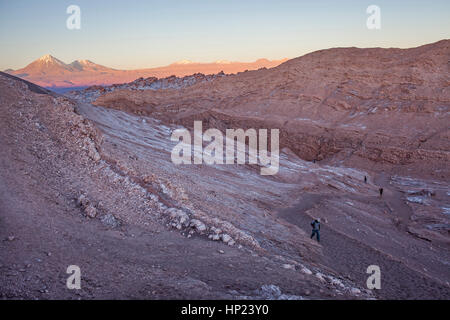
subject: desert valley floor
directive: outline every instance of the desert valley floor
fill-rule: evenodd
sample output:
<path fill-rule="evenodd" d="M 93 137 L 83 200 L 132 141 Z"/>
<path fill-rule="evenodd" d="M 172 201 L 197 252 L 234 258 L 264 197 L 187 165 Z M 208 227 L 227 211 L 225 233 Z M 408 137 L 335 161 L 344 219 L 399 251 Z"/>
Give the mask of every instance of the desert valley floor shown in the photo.
<path fill-rule="evenodd" d="M 450 75 L 449 68 L 450 40 L 444 41 L 408 50 L 343 48 L 319 51 L 284 63 L 277 67 L 228 75 L 224 74 L 142 79 L 126 84 L 92 88 L 60 95 L 4 73 L 0 74 L 0 281 L 0 299 L 330 299 L 450 299 L 450 293 Z M 175 144 L 170 138 L 173 131 L 181 127 L 192 129 L 194 119 L 203 121 L 205 128 L 280 128 L 280 172 L 274 176 L 261 176 L 258 165 L 173 165 L 170 153 Z M 81 266 L 82 290 L 68 290 L 66 268 L 71 265 Z M 368 290 L 366 269 L 377 264 L 382 272 L 382 290 Z M 321 243 L 310 239 L 310 224 L 313 218 L 322 218 Z M 380 199 L 379 188 L 384 188 L 384 195 Z"/>

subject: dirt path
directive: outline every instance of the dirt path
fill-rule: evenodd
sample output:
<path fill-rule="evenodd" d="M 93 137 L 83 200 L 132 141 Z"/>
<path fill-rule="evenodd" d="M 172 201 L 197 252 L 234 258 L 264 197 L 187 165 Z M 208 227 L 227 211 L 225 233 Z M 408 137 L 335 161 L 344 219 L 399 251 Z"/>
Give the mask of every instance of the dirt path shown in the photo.
<path fill-rule="evenodd" d="M 388 207 L 398 220 L 398 227 L 403 231 L 407 231 L 407 225 L 413 213 L 411 208 L 402 200 L 403 194 L 395 189 L 390 184 L 390 177 L 383 173 L 375 175 L 374 182 L 385 190 L 385 191 L 381 200 L 385 201 Z"/>
<path fill-rule="evenodd" d="M 353 280 L 360 286 L 365 287 L 366 282 L 369 275 L 365 273 L 369 265 L 379 265 L 382 273 L 382 289 L 375 292 L 377 297 L 381 299 L 428 299 L 432 297 L 444 299 L 450 299 L 450 293 L 448 288 L 442 286 L 414 271 L 410 269 L 400 262 L 391 259 L 382 253 L 360 242 L 350 238 L 336 231 L 330 225 L 322 224 L 321 233 L 321 241 L 323 256 L 318 257 L 318 262 L 333 270 L 342 276 Z M 282 210 L 279 213 L 282 218 L 291 223 L 296 225 L 306 232 L 310 233 L 310 224 L 312 220 L 305 212 L 326 197 L 313 194 L 304 194 L 298 204 L 290 208 Z"/>

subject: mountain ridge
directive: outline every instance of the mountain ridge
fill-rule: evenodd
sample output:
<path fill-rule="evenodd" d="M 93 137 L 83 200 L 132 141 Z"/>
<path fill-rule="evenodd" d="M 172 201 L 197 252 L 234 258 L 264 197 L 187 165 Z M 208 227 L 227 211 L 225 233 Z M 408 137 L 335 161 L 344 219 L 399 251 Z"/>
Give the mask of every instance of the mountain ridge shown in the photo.
<path fill-rule="evenodd" d="M 235 62 L 224 60 L 218 60 L 214 62 L 195 62 L 187 60 L 178 61 L 169 65 L 160 67 L 129 70 L 121 70 L 112 68 L 98 64 L 89 60 L 76 60 L 70 63 L 66 63 L 53 56 L 49 53 L 32 62 L 23 68 L 15 70 L 9 69 L 3 71 L 21 78 L 47 88 L 68 87 L 76 87 L 96 85 L 110 85 L 118 83 L 125 83 L 130 82 L 142 77 L 146 78 L 151 77 L 163 78 L 174 75 L 180 77 L 197 73 L 214 74 L 222 71 L 228 74 L 236 73 L 248 70 L 254 70 L 262 68 L 272 68 L 288 60 L 287 59 L 275 60 L 259 59 L 253 62 Z"/>

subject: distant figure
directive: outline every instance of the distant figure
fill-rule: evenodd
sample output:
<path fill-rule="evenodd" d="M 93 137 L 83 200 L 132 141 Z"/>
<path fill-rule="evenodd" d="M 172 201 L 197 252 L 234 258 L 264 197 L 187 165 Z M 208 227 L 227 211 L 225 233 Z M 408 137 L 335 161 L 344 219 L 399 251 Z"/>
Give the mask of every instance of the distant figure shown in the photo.
<path fill-rule="evenodd" d="M 379 189 L 380 197 L 381 198 L 382 198 L 384 190 L 385 189 L 381 188 Z"/>
<path fill-rule="evenodd" d="M 320 219 L 316 219 L 311 223 L 312 229 L 313 227 L 311 238 L 312 240 L 314 237 L 315 234 L 318 242 L 320 242 Z"/>
<path fill-rule="evenodd" d="M 367 185 L 367 180 L 368 182 L 367 177 L 367 176 L 364 176 L 364 181 Z"/>
<path fill-rule="evenodd" d="M 316 163 L 316 159 L 314 159 L 313 161 L 314 165 Z"/>

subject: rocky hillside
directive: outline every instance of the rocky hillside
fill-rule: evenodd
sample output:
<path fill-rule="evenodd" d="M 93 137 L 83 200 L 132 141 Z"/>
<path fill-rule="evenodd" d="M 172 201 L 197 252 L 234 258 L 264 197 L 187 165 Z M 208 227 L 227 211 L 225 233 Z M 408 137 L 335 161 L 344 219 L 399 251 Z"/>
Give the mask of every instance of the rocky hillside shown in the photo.
<path fill-rule="evenodd" d="M 201 195 L 206 193 L 192 186 L 189 194 L 178 180 L 176 170 L 158 147 L 168 148 L 165 127 L 147 118 L 145 125 L 139 118 L 104 110 L 99 113 L 96 125 L 78 112 L 88 113 L 93 118 L 97 111 L 57 95 L 28 82 L 0 73 L 0 138 L 3 148 L 0 159 L 0 299 L 118 299 L 239 299 L 315 299 L 320 297 L 367 298 L 373 295 L 350 280 L 325 270 L 312 260 L 321 250 L 303 231 L 297 230 L 295 234 L 287 235 L 288 226 L 267 221 L 258 221 L 252 216 L 227 215 L 221 210 L 204 212 L 208 207 L 207 201 L 195 198 L 191 192 L 196 191 Z M 274 238 L 282 237 L 292 244 L 296 253 L 306 256 L 304 261 L 281 252 L 275 247 L 261 246 L 259 238 L 272 228 Z M 66 270 L 69 265 L 79 265 L 82 271 L 82 291 L 71 291 L 66 288 Z M 102 133 L 103 124 L 109 124 L 112 131 Z M 155 144 L 140 148 L 151 141 Z M 227 201 L 237 200 L 233 195 Z M 130 126 L 137 128 L 129 133 Z"/>
<path fill-rule="evenodd" d="M 450 101 L 450 40 L 444 40 L 437 43 L 411 49 L 372 49 L 342 48 L 318 51 L 289 61 L 273 69 L 252 71 L 197 84 L 178 90 L 140 91 L 118 90 L 100 96 L 94 104 L 150 115 L 187 126 L 192 126 L 193 119 L 203 120 L 213 127 L 225 128 L 231 124 L 235 127 L 268 127 L 281 128 L 281 143 L 306 160 L 342 161 L 350 165 L 367 166 L 367 159 L 370 167 L 381 165 L 401 165 L 408 169 L 410 164 L 442 179 L 449 175 L 448 166 L 450 147 L 449 117 Z"/>

